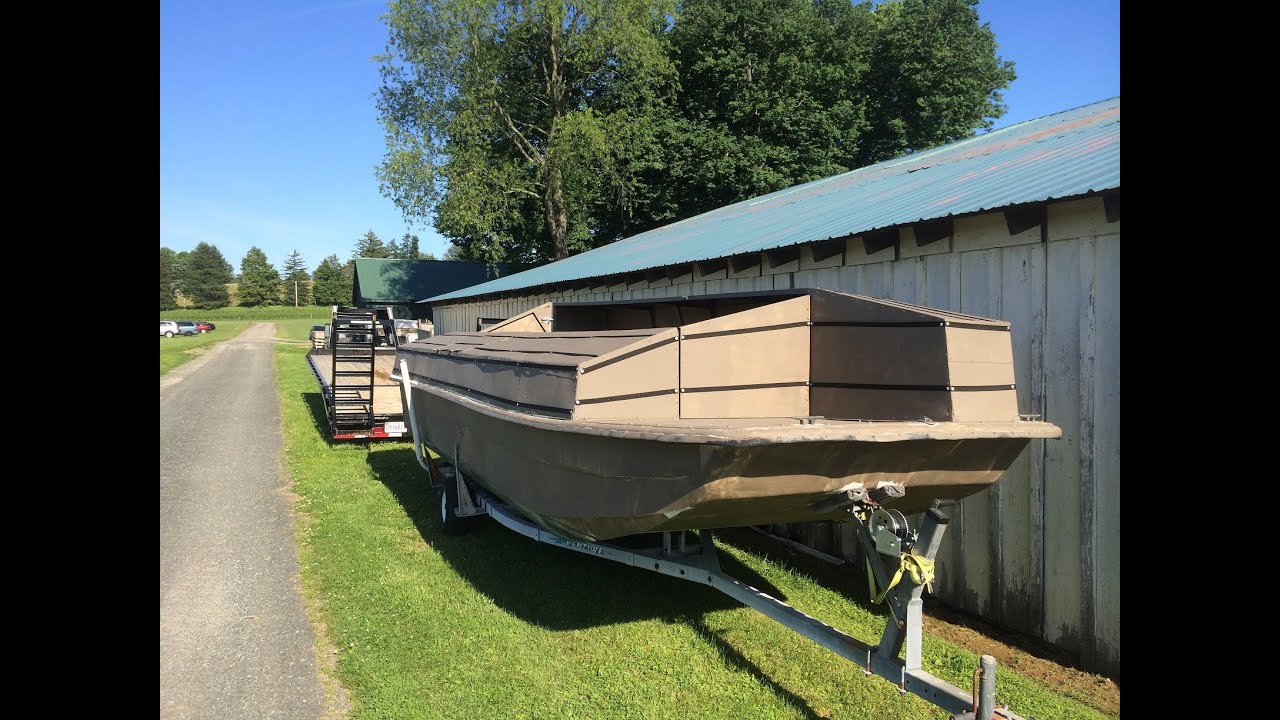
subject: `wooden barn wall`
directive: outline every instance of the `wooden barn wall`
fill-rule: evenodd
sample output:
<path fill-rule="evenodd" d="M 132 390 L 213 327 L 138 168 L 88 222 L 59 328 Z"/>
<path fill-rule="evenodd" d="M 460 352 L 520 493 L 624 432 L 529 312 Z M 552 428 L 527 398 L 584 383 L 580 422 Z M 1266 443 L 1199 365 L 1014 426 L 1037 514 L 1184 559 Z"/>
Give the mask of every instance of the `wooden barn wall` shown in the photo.
<path fill-rule="evenodd" d="M 1119 677 L 1120 666 L 1120 221 L 1107 222 L 1101 197 L 1048 204 L 1043 224 L 1012 235 L 1002 211 L 954 220 L 951 236 L 919 248 L 910 227 L 900 230 L 898 245 L 868 256 L 859 238 L 848 238 L 844 254 L 815 263 L 807 246 L 799 259 L 770 271 L 768 262 L 737 272 L 723 270 L 705 279 L 696 272 L 673 281 L 601 284 L 569 291 L 436 307 L 436 332 L 474 330 L 477 317 L 505 318 L 545 302 L 636 299 L 795 287 L 816 287 L 887 298 L 1011 321 L 1020 412 L 1037 414 L 1063 428 L 1061 440 L 1033 442 L 998 484 L 950 509 L 953 520 L 939 556 L 936 593 L 945 601 L 1002 626 L 1038 636 L 1077 654 L 1085 667 Z M 846 526 L 815 523 L 787 528 L 788 535 L 826 551 L 852 556 L 854 548 Z"/>

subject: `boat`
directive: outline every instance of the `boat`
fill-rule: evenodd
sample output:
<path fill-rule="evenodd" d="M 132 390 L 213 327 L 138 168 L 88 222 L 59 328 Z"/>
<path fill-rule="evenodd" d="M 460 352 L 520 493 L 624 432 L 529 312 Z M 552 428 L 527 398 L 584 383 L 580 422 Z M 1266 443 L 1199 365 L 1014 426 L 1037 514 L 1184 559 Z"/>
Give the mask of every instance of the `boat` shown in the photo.
<path fill-rule="evenodd" d="M 640 534 L 847 518 L 851 502 L 908 515 L 979 492 L 998 480 L 1032 440 L 1060 437 L 1059 427 L 1018 413 L 1009 322 L 820 288 L 608 302 L 551 303 L 476 332 L 453 332 L 404 344 L 397 349 L 397 363 L 417 439 L 443 456 L 467 481 L 559 537 L 595 542 Z"/>

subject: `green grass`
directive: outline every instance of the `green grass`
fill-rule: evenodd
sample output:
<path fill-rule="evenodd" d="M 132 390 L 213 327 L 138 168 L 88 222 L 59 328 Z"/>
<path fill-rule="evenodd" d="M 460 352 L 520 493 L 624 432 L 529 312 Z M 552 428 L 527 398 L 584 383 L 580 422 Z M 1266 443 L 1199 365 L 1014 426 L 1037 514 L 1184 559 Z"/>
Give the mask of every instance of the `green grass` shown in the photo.
<path fill-rule="evenodd" d="M 251 320 L 271 320 L 293 318 L 310 318 L 325 321 L 331 317 L 331 308 L 327 306 L 304 306 L 295 308 L 291 306 L 268 306 L 266 307 L 229 307 L 210 310 L 187 308 L 160 312 L 160 319 L 189 320 L 209 320 L 218 323 L 221 319 L 234 320 L 240 319 Z"/>
<path fill-rule="evenodd" d="M 216 330 L 201 335 L 166 337 L 160 335 L 160 376 L 162 377 L 171 370 L 196 358 L 200 353 L 201 349 L 236 336 L 251 324 L 247 321 L 232 321 L 224 322 L 215 320 Z"/>
<path fill-rule="evenodd" d="M 329 315 L 322 319 L 307 318 L 303 319 L 276 319 L 276 337 L 283 339 L 298 342 L 310 343 L 311 328 L 316 325 L 322 325 L 329 321 Z"/>
<path fill-rule="evenodd" d="M 468 535 L 447 538 L 438 531 L 437 494 L 428 490 L 409 444 L 329 445 L 317 385 L 304 360 L 305 349 L 277 347 L 286 457 L 301 514 L 298 536 L 304 594 L 337 653 L 336 674 L 349 693 L 353 718 L 816 718 L 941 718 L 946 714 L 913 696 L 901 696 L 891 682 L 864 678 L 860 669 L 713 590 L 534 542 L 485 519 L 474 521 Z M 865 640 L 877 639 L 885 618 L 776 562 L 719 541 L 725 571 Z M 1106 715 L 1001 668 L 999 699 L 1023 714 L 1047 718 L 1098 718 Z M 926 669 L 966 688 L 978 658 L 953 644 L 930 636 L 925 645 Z"/>

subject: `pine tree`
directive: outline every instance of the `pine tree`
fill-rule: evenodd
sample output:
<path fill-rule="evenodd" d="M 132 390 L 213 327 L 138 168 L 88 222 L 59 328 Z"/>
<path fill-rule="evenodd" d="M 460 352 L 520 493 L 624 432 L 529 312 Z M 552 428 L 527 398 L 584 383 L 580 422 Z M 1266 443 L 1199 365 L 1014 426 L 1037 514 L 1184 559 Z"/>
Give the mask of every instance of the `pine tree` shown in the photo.
<path fill-rule="evenodd" d="M 363 237 L 358 240 L 353 258 L 384 258 L 388 257 L 387 248 L 383 242 L 371 228 Z"/>
<path fill-rule="evenodd" d="M 283 290 L 285 304 L 292 304 L 296 301 L 298 305 L 313 305 L 310 276 L 305 267 L 304 261 L 299 252 L 295 249 L 282 265 L 282 273 L 284 284 Z"/>
<path fill-rule="evenodd" d="M 274 267 L 269 262 L 264 252 L 254 245 L 246 254 L 241 263 L 241 268 L 238 293 L 239 305 L 248 307 L 276 305 L 280 304 L 281 293 L 280 278 Z"/>
<path fill-rule="evenodd" d="M 324 259 L 314 273 L 314 300 L 317 305 L 350 305 L 352 297 L 352 283 L 346 276 L 342 262 L 335 253 Z"/>

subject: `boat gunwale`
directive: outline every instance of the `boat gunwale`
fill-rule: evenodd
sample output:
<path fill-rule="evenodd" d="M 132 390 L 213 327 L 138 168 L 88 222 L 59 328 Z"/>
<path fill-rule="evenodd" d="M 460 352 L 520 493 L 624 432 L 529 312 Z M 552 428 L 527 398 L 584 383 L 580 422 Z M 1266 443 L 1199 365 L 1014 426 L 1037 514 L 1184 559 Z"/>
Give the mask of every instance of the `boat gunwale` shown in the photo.
<path fill-rule="evenodd" d="M 712 429 L 662 418 L 594 419 L 585 420 L 565 419 L 502 407 L 438 385 L 427 378 L 410 373 L 409 388 L 416 388 L 497 419 L 545 430 L 613 438 L 734 447 L 745 447 L 814 442 L 866 442 L 881 443 L 920 440 L 947 441 L 1024 438 L 1029 440 L 1061 438 L 1061 428 L 1047 422 L 1029 420 L 973 423 L 946 421 L 882 421 L 820 418 L 808 425 L 795 418 L 731 418 L 726 420 L 761 420 L 761 424 Z M 796 424 L 767 423 L 762 421 L 792 419 Z"/>

